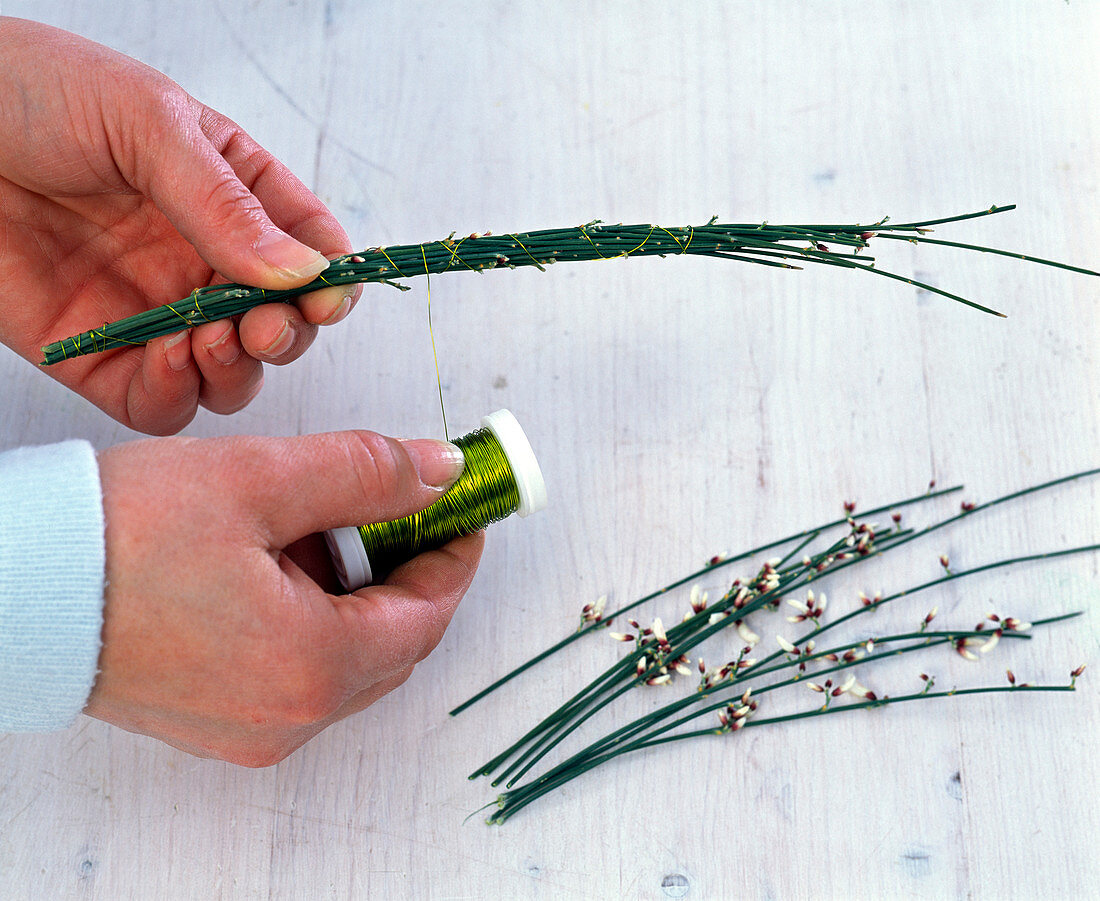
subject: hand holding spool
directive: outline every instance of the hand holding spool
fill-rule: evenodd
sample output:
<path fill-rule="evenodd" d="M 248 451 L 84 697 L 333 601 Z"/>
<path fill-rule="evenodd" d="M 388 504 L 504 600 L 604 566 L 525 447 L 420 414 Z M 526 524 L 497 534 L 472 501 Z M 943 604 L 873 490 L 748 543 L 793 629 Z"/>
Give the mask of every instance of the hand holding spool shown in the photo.
<path fill-rule="evenodd" d="M 514 513 L 524 517 L 545 507 L 547 501 L 545 482 L 531 446 L 521 426 L 509 410 L 498 410 L 482 419 L 480 428 L 453 442 L 464 451 L 465 469 L 457 482 L 437 501 L 421 512 L 393 521 L 329 530 L 325 537 L 340 581 L 349 592 L 382 579 L 396 566 L 423 551 L 441 546 L 453 538 L 475 532 Z"/>

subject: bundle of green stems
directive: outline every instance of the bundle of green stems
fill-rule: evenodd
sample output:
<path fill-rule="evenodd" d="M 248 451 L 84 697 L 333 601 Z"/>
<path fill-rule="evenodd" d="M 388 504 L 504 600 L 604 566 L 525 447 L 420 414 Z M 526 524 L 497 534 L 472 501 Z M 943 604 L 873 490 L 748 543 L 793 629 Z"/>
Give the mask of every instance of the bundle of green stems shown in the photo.
<path fill-rule="evenodd" d="M 958 486 L 861 513 L 861 523 L 850 515 L 734 556 L 715 558 L 704 568 L 605 616 L 599 609 L 586 608 L 581 629 L 484 690 L 451 713 L 457 713 L 517 675 L 585 635 L 601 632 L 627 611 L 718 568 L 785 545 L 791 549 L 765 562 L 752 579 L 738 580 L 713 604 L 694 590 L 691 611 L 682 621 L 665 629 L 658 618 L 648 627 L 630 619 L 631 633 L 606 633 L 634 647 L 625 655 L 504 750 L 478 768 L 469 778 L 493 775 L 492 785 L 505 785 L 487 822 L 499 824 L 547 793 L 620 756 L 665 744 L 739 732 L 743 729 L 905 702 L 992 693 L 1071 691 L 1083 667 L 1074 670 L 1067 685 L 1020 684 L 1008 670 L 1009 684 L 933 691 L 934 679 L 924 674 L 920 691 L 894 696 L 880 695 L 856 682 L 852 669 L 890 658 L 947 647 L 972 660 L 1003 641 L 1030 639 L 1031 630 L 1077 616 L 1072 612 L 1026 623 L 994 615 L 972 628 L 931 629 L 936 610 L 924 615 L 912 629 L 819 647 L 821 639 L 836 628 L 897 601 L 957 580 L 1011 565 L 1100 550 L 1097 544 L 1013 557 L 954 572 L 944 557 L 941 576 L 888 595 L 863 596 L 855 609 L 825 622 L 824 595 L 814 595 L 821 581 L 844 568 L 880 556 L 987 508 L 1099 472 L 1098 468 L 1014 492 L 979 505 L 963 504 L 960 512 L 918 530 L 902 528 L 896 512 L 891 530 L 877 534 L 865 517 L 961 490 Z M 733 626 L 744 645 L 736 657 L 720 666 L 707 668 L 700 657 L 698 689 L 611 731 L 525 783 L 517 784 L 544 758 L 586 722 L 637 688 L 668 683 L 678 676 L 692 676 L 691 653 L 710 638 Z M 777 649 L 766 654 L 745 619 L 755 612 L 777 608 L 783 598 L 798 611 L 787 619 L 810 627 L 793 642 L 777 636 Z M 760 697 L 796 685 L 809 686 L 821 704 L 809 710 L 766 717 L 756 716 Z M 793 591 L 808 590 L 806 602 L 791 599 Z M 832 540 L 824 534 L 839 525 L 844 531 Z"/>
<path fill-rule="evenodd" d="M 274 291 L 233 283 L 200 287 L 184 298 L 43 346 L 44 366 L 79 356 L 141 345 L 155 337 L 238 315 L 267 302 L 291 302 L 300 295 L 329 286 L 376 282 L 409 289 L 395 280 L 454 271 L 482 272 L 533 265 L 541 270 L 560 262 L 659 256 L 694 255 L 792 269 L 802 268 L 800 263 L 814 263 L 858 270 L 898 280 L 995 315 L 1003 315 L 985 306 L 923 282 L 877 268 L 872 257 L 861 253 L 873 237 L 928 243 L 1008 256 L 1095 276 L 1098 272 L 1010 251 L 925 237 L 933 226 L 1014 210 L 1011 204 L 948 218 L 893 224 L 884 219 L 869 225 L 772 225 L 765 223 L 725 224 L 712 220 L 704 225 L 669 228 L 651 224 L 611 225 L 595 222 L 576 227 L 500 235 L 476 234 L 424 243 L 372 248 L 336 258 L 316 280 L 293 290 Z"/>

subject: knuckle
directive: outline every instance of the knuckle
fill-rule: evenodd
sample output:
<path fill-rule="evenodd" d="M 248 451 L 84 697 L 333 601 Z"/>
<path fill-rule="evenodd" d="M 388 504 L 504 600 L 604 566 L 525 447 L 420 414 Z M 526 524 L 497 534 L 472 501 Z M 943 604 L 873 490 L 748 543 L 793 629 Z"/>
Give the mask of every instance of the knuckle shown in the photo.
<path fill-rule="evenodd" d="M 400 483 L 408 464 L 407 456 L 396 440 L 371 432 L 358 431 L 350 434 L 349 453 L 351 466 L 364 496 L 375 497 L 387 493 Z"/>
<path fill-rule="evenodd" d="M 221 150 L 223 156 L 233 160 L 235 169 L 244 184 L 251 187 L 263 178 L 277 163 L 276 157 L 253 141 L 240 128 L 234 128 L 229 133 Z"/>
<path fill-rule="evenodd" d="M 203 210 L 210 221 L 217 227 L 226 227 L 240 222 L 243 217 L 250 218 L 257 230 L 261 229 L 265 216 L 258 200 L 235 175 L 231 170 L 226 170 L 210 181 L 205 187 L 204 193 L 196 198 L 198 206 Z"/>

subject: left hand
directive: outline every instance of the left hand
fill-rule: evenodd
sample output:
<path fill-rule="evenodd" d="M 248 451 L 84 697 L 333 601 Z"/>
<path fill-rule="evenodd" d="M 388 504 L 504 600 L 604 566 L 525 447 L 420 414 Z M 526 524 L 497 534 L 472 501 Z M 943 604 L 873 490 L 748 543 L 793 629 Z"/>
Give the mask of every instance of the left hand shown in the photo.
<path fill-rule="evenodd" d="M 0 16 L 0 340 L 32 362 L 39 363 L 44 344 L 186 296 L 196 287 L 227 280 L 272 289 L 297 287 L 309 282 L 328 265 L 325 257 L 349 252 L 351 242 L 325 206 L 282 164 L 230 120 L 195 99 L 167 77 L 127 57 L 78 36 L 26 20 Z M 245 407 L 262 385 L 262 361 L 283 365 L 299 357 L 312 342 L 318 325 L 341 320 L 358 296 L 353 288 L 329 288 L 288 304 L 269 304 L 250 311 L 237 321 L 213 322 L 136 347 L 119 349 L 59 363 L 45 371 L 131 428 L 154 434 L 171 434 L 189 424 L 199 405 L 221 414 Z"/>

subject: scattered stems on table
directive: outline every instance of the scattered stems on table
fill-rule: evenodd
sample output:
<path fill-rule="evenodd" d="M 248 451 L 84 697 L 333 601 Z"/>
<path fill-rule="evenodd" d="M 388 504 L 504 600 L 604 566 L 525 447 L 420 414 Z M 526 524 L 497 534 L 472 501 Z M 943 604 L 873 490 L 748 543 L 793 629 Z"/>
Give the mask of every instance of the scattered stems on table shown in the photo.
<path fill-rule="evenodd" d="M 1020 684 L 1010 670 L 1007 685 L 932 691 L 934 678 L 921 672 L 922 690 L 893 697 L 861 684 L 851 670 L 887 658 L 946 648 L 969 660 L 980 660 L 1000 644 L 1029 639 L 1033 628 L 1069 619 L 1072 613 L 1028 623 L 994 613 L 973 628 L 930 629 L 938 610 L 924 612 L 909 630 L 819 647 L 828 632 L 885 606 L 951 582 L 1007 566 L 1100 550 L 1100 543 L 1013 557 L 962 570 L 952 570 L 946 557 L 941 557 L 942 575 L 889 595 L 860 596 L 855 608 L 826 621 L 827 600 L 820 583 L 834 572 L 890 551 L 982 510 L 1099 472 L 1091 470 L 1008 494 L 981 505 L 962 503 L 960 512 L 919 530 L 903 528 L 898 512 L 889 531 L 880 531 L 849 509 L 845 518 L 755 549 L 756 553 L 779 546 L 794 545 L 783 555 L 766 560 L 754 577 L 734 580 L 730 589 L 712 604 L 696 586 L 691 593 L 691 608 L 680 622 L 667 627 L 657 618 L 647 625 L 628 619 L 629 631 L 603 633 L 629 646 L 626 654 L 499 754 L 479 767 L 470 777 L 493 776 L 492 784 L 506 786 L 489 821 L 498 824 L 546 793 L 600 765 L 630 752 L 713 734 L 730 734 L 746 728 L 898 703 L 980 693 L 1069 691 L 1084 667 L 1073 670 L 1068 685 Z M 635 689 L 696 676 L 697 689 L 610 732 L 529 781 L 519 784 L 535 766 L 586 722 Z M 756 716 L 762 698 L 775 691 L 806 685 L 817 697 L 818 705 L 802 712 L 764 717 Z M 778 634 L 770 652 L 748 621 L 751 615 L 783 608 L 788 622 L 807 630 L 792 641 Z M 692 664 L 693 652 L 708 639 L 727 628 L 735 628 L 740 651 L 720 665 L 708 666 L 701 657 Z M 584 615 L 591 620 L 583 635 L 604 624 L 591 604 Z M 731 558 L 716 558 L 695 576 L 754 552 Z M 822 537 L 825 531 L 840 524 L 845 528 L 838 538 Z M 615 617 L 639 604 L 639 600 L 615 612 Z"/>
<path fill-rule="evenodd" d="M 996 311 L 939 288 L 875 267 L 874 258 L 860 253 L 874 237 L 953 247 L 1013 257 L 1088 275 L 1100 275 L 1094 271 L 1010 251 L 925 237 L 933 226 L 1014 210 L 1014 204 L 957 216 L 919 222 L 889 224 L 887 218 L 869 225 L 772 225 L 768 223 L 724 224 L 712 220 L 704 225 L 668 228 L 656 225 L 607 225 L 597 221 L 581 226 L 496 236 L 489 234 L 439 240 L 427 243 L 373 248 L 333 259 L 328 269 L 313 282 L 292 291 L 271 291 L 233 283 L 198 288 L 185 298 L 44 346 L 44 366 L 78 356 L 143 344 L 152 338 L 241 314 L 254 307 L 271 302 L 291 302 L 299 295 L 328 286 L 378 282 L 409 290 L 395 280 L 453 271 L 480 272 L 531 265 L 541 270 L 558 262 L 616 259 L 647 256 L 695 255 L 799 270 L 806 262 L 854 269 L 898 280 L 997 316 Z"/>

